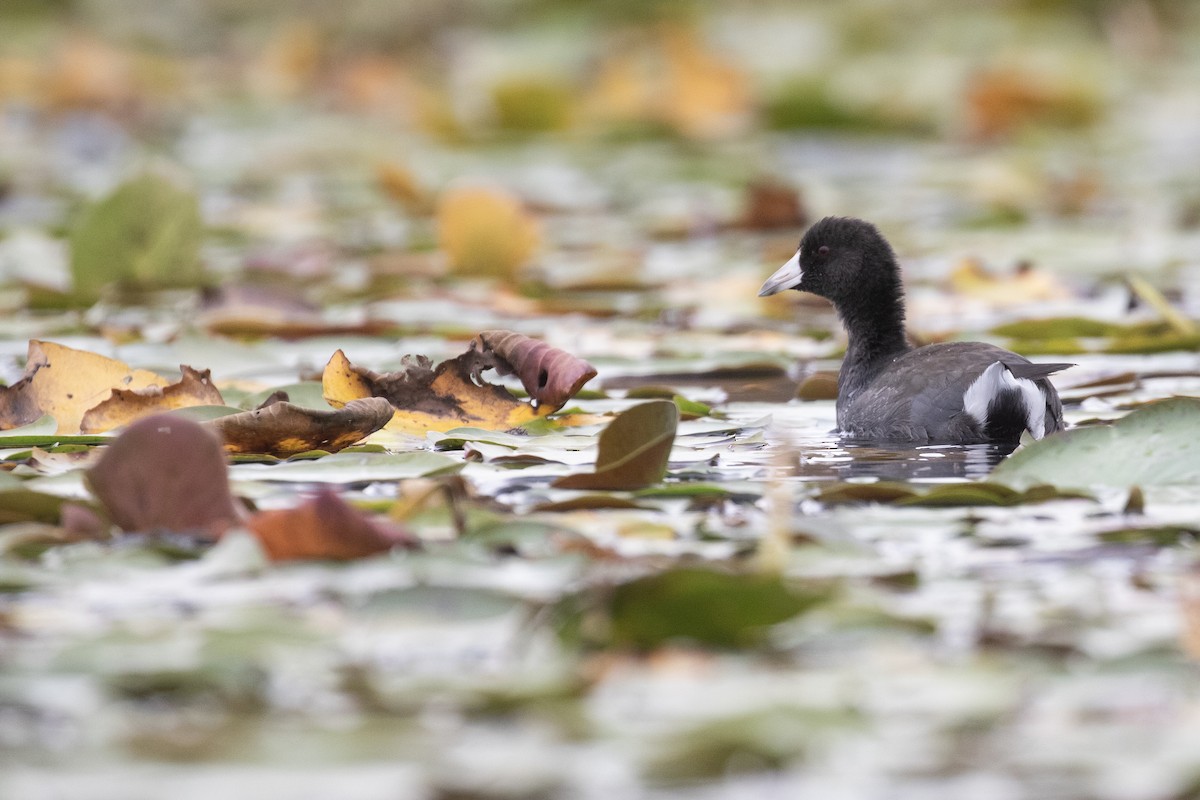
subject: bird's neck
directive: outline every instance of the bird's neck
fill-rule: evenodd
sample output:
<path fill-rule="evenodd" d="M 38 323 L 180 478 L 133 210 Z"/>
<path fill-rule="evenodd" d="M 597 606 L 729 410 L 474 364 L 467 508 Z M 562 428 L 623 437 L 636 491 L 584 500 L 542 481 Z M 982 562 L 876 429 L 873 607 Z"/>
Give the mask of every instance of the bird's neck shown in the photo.
<path fill-rule="evenodd" d="M 911 349 L 905 333 L 903 299 L 898 293 L 885 305 L 872 304 L 869 308 L 852 305 L 838 310 L 848 334 L 848 346 L 839 375 L 839 397 L 849 398 L 870 383 L 879 372 L 896 357 Z"/>

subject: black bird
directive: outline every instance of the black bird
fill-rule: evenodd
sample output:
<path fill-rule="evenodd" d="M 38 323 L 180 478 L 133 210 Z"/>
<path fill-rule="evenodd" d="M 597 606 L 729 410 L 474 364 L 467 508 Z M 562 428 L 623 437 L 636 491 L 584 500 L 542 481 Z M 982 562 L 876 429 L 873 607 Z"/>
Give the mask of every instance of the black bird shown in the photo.
<path fill-rule="evenodd" d="M 891 246 L 872 224 L 855 218 L 827 217 L 814 224 L 803 236 L 796 254 L 764 283 L 758 296 L 768 296 L 790 288 L 813 293 L 831 300 L 848 333 L 848 347 L 838 376 L 837 425 L 843 434 L 856 439 L 894 442 L 970 444 L 992 442 L 1016 445 L 1025 429 L 1037 438 L 1064 428 L 1061 402 L 1048 376 L 1072 364 L 1035 364 L 1013 352 L 982 342 L 950 342 L 914 348 L 906 338 L 904 297 L 899 267 Z"/>

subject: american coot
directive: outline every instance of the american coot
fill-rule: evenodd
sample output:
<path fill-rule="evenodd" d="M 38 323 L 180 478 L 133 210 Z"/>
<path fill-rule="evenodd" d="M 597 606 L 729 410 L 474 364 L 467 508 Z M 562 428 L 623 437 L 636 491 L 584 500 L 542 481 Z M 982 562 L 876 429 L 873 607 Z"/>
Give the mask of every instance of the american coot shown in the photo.
<path fill-rule="evenodd" d="M 875 441 L 956 443 L 963 444 L 992 442 L 1016 444 L 1025 429 L 1038 438 L 1063 428 L 1061 401 L 1047 377 L 1071 364 L 1035 364 L 1020 355 L 987 343 L 951 342 L 915 348 L 906 340 L 904 300 L 899 268 L 890 245 L 874 226 L 860 219 L 828 217 L 813 225 L 804 235 L 795 256 L 767 280 L 758 294 L 765 297 L 790 288 L 813 293 L 831 300 L 848 332 L 849 344 L 838 378 L 837 423 L 843 435 Z"/>

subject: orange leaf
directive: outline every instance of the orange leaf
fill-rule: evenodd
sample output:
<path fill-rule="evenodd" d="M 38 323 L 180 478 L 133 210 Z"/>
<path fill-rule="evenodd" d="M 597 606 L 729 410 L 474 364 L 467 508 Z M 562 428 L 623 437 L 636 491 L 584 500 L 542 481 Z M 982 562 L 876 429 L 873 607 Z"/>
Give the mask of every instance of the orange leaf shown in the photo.
<path fill-rule="evenodd" d="M 339 407 L 354 399 L 368 397 L 385 397 L 396 410 L 386 428 L 421 436 L 430 431 L 445 431 L 456 427 L 471 426 L 505 430 L 515 428 L 544 414 L 550 409 L 537 409 L 515 397 L 502 387 L 490 384 L 477 384 L 472 378 L 479 357 L 471 351 L 434 367 L 424 356 L 406 357 L 406 368 L 400 371 L 380 374 L 352 364 L 340 349 L 332 356 L 325 369 L 322 380 L 325 399 L 333 406 Z"/>
<path fill-rule="evenodd" d="M 113 389 L 109 398 L 94 406 L 84 414 L 80 426 L 82 433 L 98 433 L 113 429 L 154 413 L 199 405 L 224 405 L 220 392 L 212 384 L 209 370 L 198 371 L 187 365 L 181 365 L 182 380 L 168 386 L 149 386 L 143 389 Z"/>
<path fill-rule="evenodd" d="M 499 277 L 510 277 L 531 258 L 539 243 L 540 237 L 537 222 L 512 195 L 497 189 L 478 187 L 465 187 L 446 191 L 439 199 L 437 214 L 439 243 L 449 258 L 451 268 L 456 272 Z"/>
<path fill-rule="evenodd" d="M 44 414 L 52 415 L 58 423 L 57 434 L 74 434 L 80 432 L 82 419 L 89 410 L 109 399 L 114 389 L 137 390 L 153 386 L 165 386 L 167 381 L 156 374 L 145 370 L 133 370 L 125 363 L 96 354 L 49 342 L 30 340 L 25 373 L 21 379 L 10 387 L 0 387 L 0 428 L 11 428 L 32 422 Z"/>
<path fill-rule="evenodd" d="M 397 546 L 416 547 L 418 541 L 400 527 L 373 519 L 344 501 L 332 490 L 324 487 L 311 499 L 292 509 L 265 511 L 251 517 L 247 525 L 258 538 L 271 560 L 329 559 L 348 560 L 379 554 Z"/>

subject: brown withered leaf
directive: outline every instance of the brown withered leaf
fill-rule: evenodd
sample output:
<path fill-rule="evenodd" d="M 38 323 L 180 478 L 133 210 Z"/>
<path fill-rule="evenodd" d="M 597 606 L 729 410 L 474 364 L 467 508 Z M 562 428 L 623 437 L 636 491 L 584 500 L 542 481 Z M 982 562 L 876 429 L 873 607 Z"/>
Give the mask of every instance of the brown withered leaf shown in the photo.
<path fill-rule="evenodd" d="M 260 512 L 251 517 L 247 525 L 260 541 L 267 555 L 275 561 L 313 559 L 348 560 L 379 554 L 395 547 L 416 547 L 419 543 L 411 534 L 391 523 L 376 520 L 345 502 L 333 491 L 326 487 L 321 489 L 316 495 L 295 508 Z"/>
<path fill-rule="evenodd" d="M 500 375 L 517 374 L 524 388 L 539 407 L 544 405 L 556 410 L 560 408 L 597 374 L 596 369 L 588 362 L 562 350 L 515 332 L 503 330 L 482 331 L 471 344 L 471 351 L 481 356 L 472 375 L 480 381 L 479 372 L 493 366 Z"/>
<path fill-rule="evenodd" d="M 386 399 L 372 397 L 351 401 L 340 409 L 322 410 L 307 408 L 284 401 L 270 401 L 256 409 L 211 420 L 205 424 L 222 437 L 225 452 L 263 454 L 285 457 L 312 450 L 338 451 L 357 442 L 385 426 L 391 418 L 394 410 Z"/>
<path fill-rule="evenodd" d="M 85 474 L 88 485 L 117 525 L 129 532 L 197 532 L 215 538 L 239 520 L 240 510 L 229 489 L 225 456 L 218 437 L 198 423 L 173 414 L 157 414 L 137 421 L 109 445 L 98 463 Z"/>
<path fill-rule="evenodd" d="M 9 387 L 0 387 L 0 428 L 6 429 L 27 424 L 49 413 L 58 423 L 57 434 L 79 434 L 82 419 L 87 411 L 109 399 L 114 389 L 137 390 L 152 386 L 165 386 L 168 382 L 157 374 L 144 370 L 134 370 L 125 363 L 96 354 L 45 341 L 30 340 L 25 372 L 21 379 Z"/>
<path fill-rule="evenodd" d="M 220 393 L 212 383 L 210 370 L 198 371 L 187 365 L 181 365 L 181 381 L 167 386 L 149 386 L 142 389 L 113 389 L 110 397 L 90 409 L 84 414 L 79 429 L 84 433 L 99 433 L 113 429 L 154 413 L 201 405 L 225 405 Z"/>
<path fill-rule="evenodd" d="M 508 430 L 555 411 L 596 372 L 586 362 L 536 341 L 504 331 L 488 331 L 476 338 L 466 353 L 435 366 L 425 356 L 407 356 L 400 371 L 381 374 L 352 364 L 340 349 L 330 358 L 323 375 L 324 397 L 337 408 L 357 398 L 385 397 L 396 410 L 387 428 L 422 435 L 430 430 L 443 431 L 462 426 Z M 488 368 L 500 368 L 517 373 L 538 402 L 537 406 L 521 401 L 502 387 L 482 381 L 481 373 Z M 504 342 L 502 354 L 495 349 L 495 342 Z"/>

